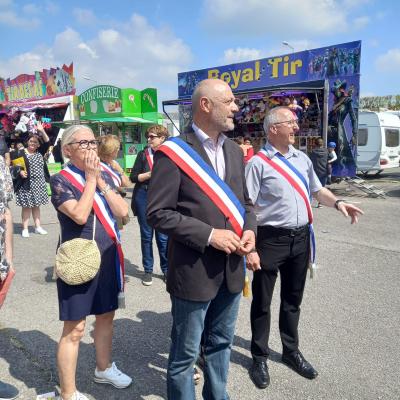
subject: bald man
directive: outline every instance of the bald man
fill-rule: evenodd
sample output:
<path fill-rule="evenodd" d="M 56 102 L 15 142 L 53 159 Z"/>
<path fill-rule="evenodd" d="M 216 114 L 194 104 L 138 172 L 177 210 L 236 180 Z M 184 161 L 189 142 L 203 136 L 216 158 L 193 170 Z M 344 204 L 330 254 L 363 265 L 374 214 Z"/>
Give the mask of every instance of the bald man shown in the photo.
<path fill-rule="evenodd" d="M 230 189 L 244 210 L 244 224 L 241 238 L 235 231 L 230 221 L 186 172 L 160 149 L 155 155 L 151 181 L 149 189 L 147 214 L 149 224 L 169 237 L 167 289 L 171 296 L 173 322 L 167 380 L 168 400 L 195 400 L 193 369 L 198 355 L 200 340 L 204 330 L 204 356 L 205 360 L 203 396 L 204 400 L 220 400 L 229 399 L 226 389 L 230 354 L 241 293 L 244 283 L 243 255 L 255 250 L 255 217 L 248 196 L 244 178 L 243 153 L 239 146 L 222 134 L 234 129 L 233 116 L 238 109 L 231 89 L 225 81 L 208 79 L 199 83 L 192 96 L 193 118 L 193 133 L 180 136 Z"/>

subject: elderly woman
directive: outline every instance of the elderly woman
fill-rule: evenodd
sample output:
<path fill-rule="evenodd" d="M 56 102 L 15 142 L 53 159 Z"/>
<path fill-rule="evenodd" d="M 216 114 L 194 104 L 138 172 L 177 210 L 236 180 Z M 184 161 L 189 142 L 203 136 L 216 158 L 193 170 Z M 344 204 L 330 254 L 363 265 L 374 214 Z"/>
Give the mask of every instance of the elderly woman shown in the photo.
<path fill-rule="evenodd" d="M 64 323 L 63 331 L 59 343 L 57 357 L 61 390 L 61 400 L 86 400 L 87 398 L 76 390 L 75 377 L 79 343 L 84 334 L 86 316 L 95 314 L 96 320 L 94 338 L 96 353 L 96 366 L 94 377 L 95 382 L 110 384 L 117 388 L 125 388 L 131 384 L 132 379 L 121 372 L 111 360 L 111 350 L 114 312 L 118 307 L 118 299 L 123 290 L 123 260 L 120 255 L 119 232 L 115 230 L 115 217 L 125 217 L 128 213 L 128 206 L 121 196 L 115 193 L 115 185 L 109 175 L 101 170 L 97 149 L 98 143 L 91 129 L 86 126 L 76 125 L 68 128 L 64 131 L 61 144 L 63 153 L 71 161 L 62 171 L 51 178 L 52 202 L 57 211 L 61 229 L 61 238 L 63 242 L 76 238 L 92 239 L 95 227 L 95 240 L 101 253 L 101 263 L 99 271 L 92 281 L 79 285 L 70 285 L 57 278 L 60 318 Z"/>
<path fill-rule="evenodd" d="M 144 274 L 142 281 L 143 285 L 148 286 L 152 285 L 152 277 L 154 260 L 152 243 L 153 241 L 154 229 L 148 225 L 146 220 L 147 192 L 151 176 L 151 172 L 153 165 L 153 154 L 157 149 L 169 136 L 167 129 L 159 125 L 153 125 L 148 128 L 146 135 L 149 144 L 147 148 L 139 152 L 129 178 L 135 185 L 132 197 L 131 207 L 134 213 L 137 217 L 140 228 L 142 259 Z M 155 235 L 160 259 L 160 266 L 164 276 L 164 281 L 166 280 L 167 268 L 167 243 L 168 239 L 166 235 L 159 232 L 155 231 Z"/>
<path fill-rule="evenodd" d="M 48 233 L 41 227 L 40 216 L 40 206 L 48 203 L 48 197 L 46 183 L 49 179 L 49 173 L 43 157 L 46 153 L 50 144 L 49 139 L 41 123 L 39 121 L 37 127 L 39 135 L 30 135 L 26 144 L 26 148 L 13 152 L 11 158 L 14 162 L 18 159 L 22 160 L 26 168 L 21 168 L 18 179 L 14 181 L 14 188 L 16 196 L 16 204 L 22 207 L 21 218 L 22 216 L 22 237 L 27 238 L 30 236 L 28 228 L 29 220 L 32 213 L 35 227 L 35 233 L 43 235 Z"/>

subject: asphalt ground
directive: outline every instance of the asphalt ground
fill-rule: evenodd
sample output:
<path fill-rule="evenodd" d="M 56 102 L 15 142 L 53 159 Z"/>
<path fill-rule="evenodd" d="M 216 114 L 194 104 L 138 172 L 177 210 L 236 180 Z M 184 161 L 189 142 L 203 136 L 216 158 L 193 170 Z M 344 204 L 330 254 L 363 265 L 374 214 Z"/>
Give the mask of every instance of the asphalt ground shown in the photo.
<path fill-rule="evenodd" d="M 385 199 L 367 197 L 344 182 L 330 186 L 337 195 L 358 204 L 365 212 L 358 225 L 353 226 L 333 209 L 314 209 L 317 244 L 317 273 L 313 280 L 308 279 L 304 295 L 300 325 L 300 349 L 319 372 L 317 380 L 309 381 L 301 377 L 280 362 L 281 347 L 278 329 L 279 282 L 274 292 L 272 327 L 270 345 L 273 351 L 269 364 L 271 384 L 266 390 L 258 390 L 249 379 L 248 370 L 251 365 L 249 315 L 251 299 L 242 298 L 231 359 L 228 387 L 231 400 L 264 399 L 285 400 L 354 399 L 399 399 L 400 302 L 399 298 L 400 268 L 400 168 L 379 177 L 371 177 L 368 181 L 385 189 L 388 195 Z M 41 236 L 32 233 L 28 240 L 21 237 L 20 210 L 13 204 L 16 278 L 0 314 L 0 380 L 14 384 L 21 392 L 20 399 L 35 399 L 37 394 L 58 390 L 58 380 L 55 357 L 57 343 L 63 326 L 58 317 L 56 286 L 52 277 L 54 258 L 58 236 L 58 225 L 55 212 L 50 204 L 42 208 L 42 222 L 49 235 Z M 120 369 L 134 378 L 133 386 L 122 390 L 92 382 L 95 365 L 93 341 L 91 334 L 94 318 L 88 317 L 86 333 L 80 347 L 77 375 L 77 387 L 91 399 L 155 399 L 166 399 L 166 367 L 170 342 L 169 335 L 171 326 L 170 303 L 157 262 L 154 284 L 147 288 L 140 283 L 142 274 L 139 231 L 136 219 L 132 218 L 122 235 L 126 260 L 127 290 L 126 309 L 116 311 L 113 347 L 113 359 Z M 202 381 L 196 389 L 197 399 L 201 398 Z"/>

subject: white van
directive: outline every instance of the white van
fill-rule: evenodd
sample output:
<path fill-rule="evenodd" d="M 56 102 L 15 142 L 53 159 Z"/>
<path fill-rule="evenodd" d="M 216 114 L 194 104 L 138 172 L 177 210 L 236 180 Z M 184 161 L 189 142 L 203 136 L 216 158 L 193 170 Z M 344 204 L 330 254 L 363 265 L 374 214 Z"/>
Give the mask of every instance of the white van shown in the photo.
<path fill-rule="evenodd" d="M 386 112 L 359 111 L 358 134 L 357 161 L 357 167 L 358 171 L 365 173 L 372 171 L 380 172 L 385 169 L 399 167 L 400 159 L 400 119 L 394 114 Z"/>

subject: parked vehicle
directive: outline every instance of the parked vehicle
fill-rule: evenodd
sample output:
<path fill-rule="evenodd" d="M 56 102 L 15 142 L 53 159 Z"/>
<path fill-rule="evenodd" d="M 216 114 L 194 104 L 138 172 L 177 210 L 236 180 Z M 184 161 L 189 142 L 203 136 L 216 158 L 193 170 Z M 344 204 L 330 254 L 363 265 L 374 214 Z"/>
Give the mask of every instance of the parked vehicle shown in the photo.
<path fill-rule="evenodd" d="M 396 114 L 386 112 L 359 111 L 358 134 L 357 161 L 357 169 L 362 173 L 366 174 L 371 171 L 379 173 L 388 168 L 394 168 L 399 167 L 400 159 L 400 120 Z"/>

